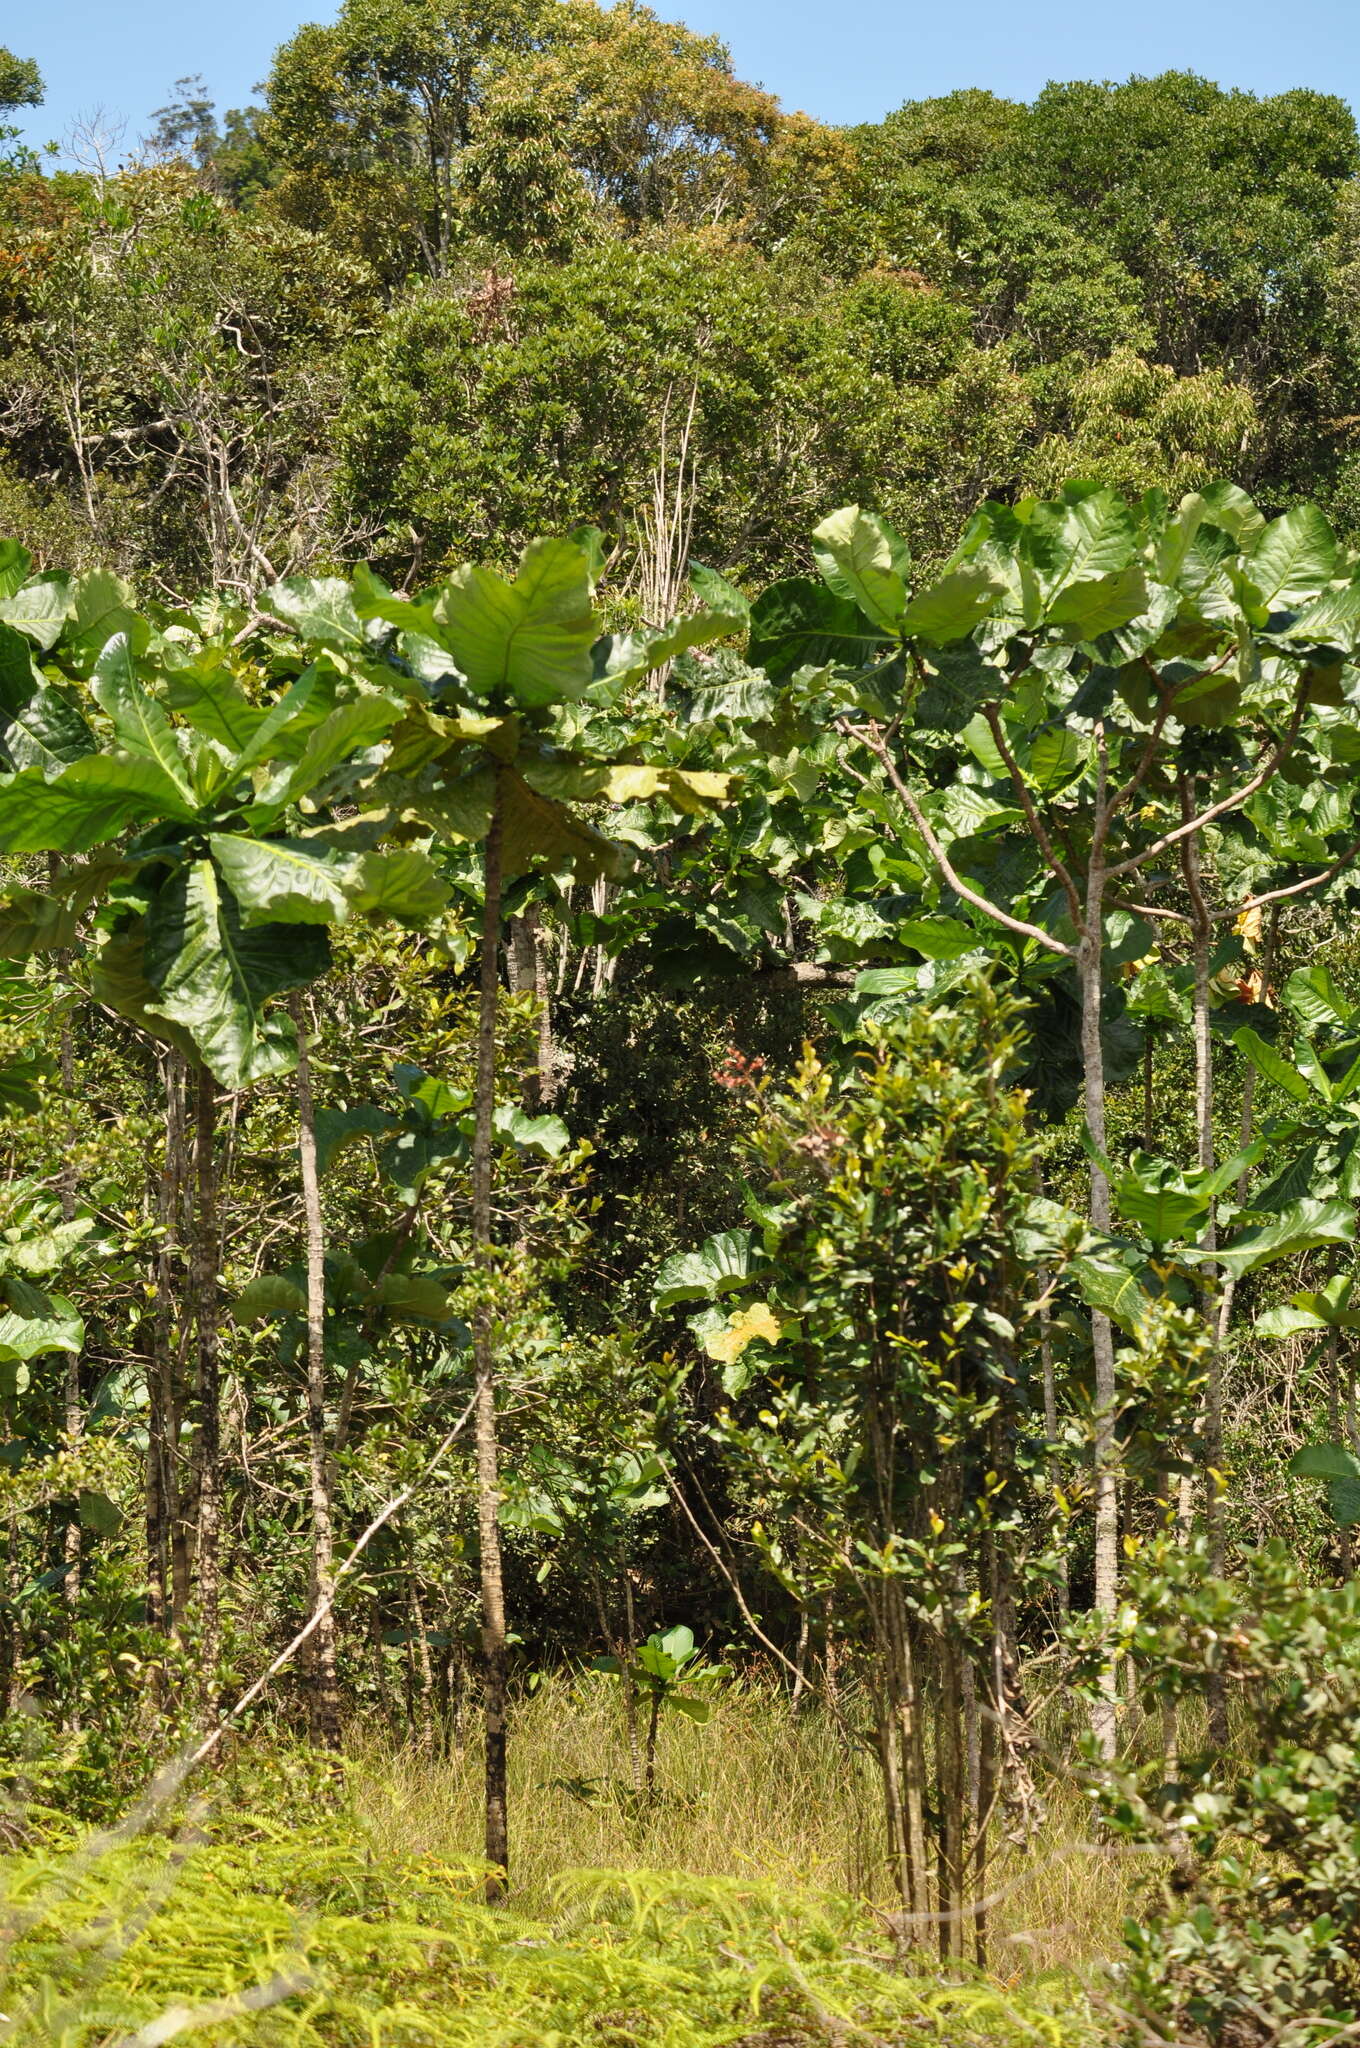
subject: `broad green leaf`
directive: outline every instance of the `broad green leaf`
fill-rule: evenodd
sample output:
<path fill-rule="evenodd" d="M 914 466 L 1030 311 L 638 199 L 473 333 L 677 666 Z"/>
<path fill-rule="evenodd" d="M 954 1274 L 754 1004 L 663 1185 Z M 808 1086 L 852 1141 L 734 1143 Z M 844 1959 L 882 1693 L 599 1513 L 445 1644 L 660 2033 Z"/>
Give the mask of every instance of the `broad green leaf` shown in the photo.
<path fill-rule="evenodd" d="M 1067 1267 L 1084 1300 L 1090 1307 L 1102 1311 L 1123 1329 L 1136 1334 L 1150 1305 L 1150 1297 L 1136 1275 L 1111 1252 L 1081 1253 L 1071 1258 Z"/>
<path fill-rule="evenodd" d="M 1233 1033 L 1233 1042 L 1262 1075 L 1297 1102 L 1311 1104 L 1315 1099 L 1314 1092 L 1307 1079 L 1248 1025 Z"/>
<path fill-rule="evenodd" d="M 1075 733 L 1063 727 L 1048 726 L 1036 736 L 1023 763 L 1026 780 L 1043 793 L 1053 793 L 1071 781 L 1081 767 L 1081 743 Z"/>
<path fill-rule="evenodd" d="M 1069 499 L 1035 504 L 1021 539 L 1021 559 L 1035 577 L 1040 615 L 1050 613 L 1058 594 L 1068 586 L 1083 584 L 1127 569 L 1135 561 L 1139 538 L 1133 514 L 1127 504 L 1111 490 L 1098 490 L 1073 503 Z"/>
<path fill-rule="evenodd" d="M 450 1303 L 446 1290 L 431 1275 L 394 1272 L 379 1278 L 374 1287 L 374 1299 L 396 1320 L 442 1321 L 449 1315 Z"/>
<path fill-rule="evenodd" d="M 1238 1234 L 1214 1254 L 1203 1254 L 1238 1279 L 1279 1258 L 1291 1257 L 1324 1245 L 1352 1243 L 1355 1235 L 1355 1213 L 1349 1205 L 1341 1201 L 1304 1198 L 1269 1221 Z"/>
<path fill-rule="evenodd" d="M 290 684 L 281 697 L 262 714 L 233 761 L 229 773 L 234 777 L 271 760 L 299 762 L 311 737 L 335 709 L 335 674 L 328 664 L 314 663 Z"/>
<path fill-rule="evenodd" d="M 91 693 L 111 720 L 119 743 L 134 756 L 145 756 L 155 761 L 170 782 L 174 784 L 187 805 L 194 801 L 185 761 L 163 707 L 140 682 L 127 634 L 119 631 L 106 643 L 95 664 Z"/>
<path fill-rule="evenodd" d="M 531 1115 L 515 1104 L 497 1104 L 494 1114 L 494 1128 L 497 1135 L 523 1149 L 536 1150 L 551 1158 L 559 1157 L 570 1143 L 569 1133 L 561 1119 L 551 1115 Z"/>
<path fill-rule="evenodd" d="M 540 867 L 555 867 L 570 863 L 587 875 L 611 871 L 618 864 L 619 850 L 588 822 L 530 788 L 520 776 L 502 770 L 502 855 L 506 875 L 525 875 Z"/>
<path fill-rule="evenodd" d="M 413 1063 L 401 1062 L 392 1069 L 392 1080 L 405 1100 L 421 1106 L 435 1121 L 458 1116 L 471 1106 L 473 1098 L 471 1088 L 456 1090 L 439 1077 L 430 1075 Z"/>
<path fill-rule="evenodd" d="M 388 1136 L 396 1126 L 396 1118 L 374 1104 L 362 1103 L 345 1108 L 323 1107 L 317 1111 L 315 1121 L 318 1174 L 324 1174 L 341 1151 L 360 1138 Z"/>
<path fill-rule="evenodd" d="M 23 1238 L 11 1244 L 0 1243 L 0 1266 L 33 1278 L 43 1277 L 59 1271 L 79 1249 L 95 1228 L 94 1218 L 84 1217 L 55 1223 L 34 1236 Z"/>
<path fill-rule="evenodd" d="M 292 1065 L 297 1047 L 290 1019 L 265 1017 L 268 998 L 306 985 L 326 969 L 330 956 L 325 934 L 314 926 L 270 923 L 244 930 L 234 899 L 222 888 L 211 860 L 197 860 L 177 872 L 162 887 L 146 918 L 144 972 L 155 994 L 148 1008 L 192 1037 L 201 1058 L 225 1088 L 238 1089 Z"/>
<path fill-rule="evenodd" d="M 1331 526 L 1317 505 L 1299 504 L 1266 527 L 1245 563 L 1246 570 L 1267 606 L 1283 607 L 1314 597 L 1332 577 L 1336 563 L 1336 541 Z"/>
<path fill-rule="evenodd" d="M 1337 1477 L 1329 1482 L 1327 1490 L 1328 1504 L 1334 1520 L 1340 1527 L 1349 1529 L 1360 1525 L 1360 1468 L 1356 1474 Z"/>
<path fill-rule="evenodd" d="M 1337 990 L 1327 968 L 1319 963 L 1295 970 L 1289 975 L 1281 992 L 1282 1002 L 1306 1029 L 1317 1029 L 1350 1023 L 1355 1014 L 1355 1006 Z"/>
<path fill-rule="evenodd" d="M 1325 1443 L 1304 1446 L 1290 1458 L 1287 1469 L 1291 1475 L 1327 1479 L 1360 1479 L 1360 1461 L 1349 1448 L 1339 1444 Z"/>
<path fill-rule="evenodd" d="M 1286 1304 L 1278 1304 L 1257 1317 L 1253 1326 L 1256 1335 L 1274 1339 L 1284 1339 L 1303 1334 L 1314 1334 L 1326 1327 L 1322 1319 L 1314 1313 Z"/>
<path fill-rule="evenodd" d="M 108 1495 L 99 1490 L 82 1488 L 77 1496 L 77 1513 L 81 1525 L 99 1536 L 109 1537 L 117 1534 L 123 1523 L 122 1513 Z"/>
<path fill-rule="evenodd" d="M 672 1255 L 658 1270 L 652 1300 L 653 1311 L 660 1311 L 687 1301 L 715 1298 L 754 1283 L 763 1267 L 754 1250 L 751 1231 L 734 1230 L 711 1236 L 698 1251 Z"/>
<path fill-rule="evenodd" d="M 0 850 L 82 852 L 121 833 L 130 824 L 164 819 L 190 823 L 195 814 L 193 803 L 150 757 L 96 753 L 76 760 L 50 781 L 42 769 L 30 768 L 0 782 Z"/>
<path fill-rule="evenodd" d="M 10 625 L 0 624 L 0 723 L 16 717 L 43 683 L 43 678 L 35 663 L 30 643 Z"/>
<path fill-rule="evenodd" d="M 0 600 L 0 619 L 46 650 L 54 646 L 60 636 L 70 609 L 70 585 L 66 578 L 48 578 L 25 586 L 12 596 Z"/>
<path fill-rule="evenodd" d="M 1047 608 L 1045 616 L 1048 624 L 1069 627 L 1078 638 L 1089 640 L 1126 625 L 1147 609 L 1148 589 L 1142 569 L 1136 563 L 1108 574 L 1064 584 Z"/>
<path fill-rule="evenodd" d="M 928 960 L 950 960 L 977 949 L 980 943 L 980 935 L 977 930 L 959 920 L 944 916 L 929 918 L 913 918 L 901 920 L 894 925 L 892 934 L 895 941 L 910 948 Z"/>
<path fill-rule="evenodd" d="M 396 848 L 366 853 L 359 857 L 347 886 L 350 904 L 360 913 L 372 917 L 390 917 L 405 924 L 420 925 L 427 923 L 448 904 L 452 892 L 428 855 L 414 848 Z"/>
<path fill-rule="evenodd" d="M 910 563 L 905 544 L 880 517 L 850 505 L 831 514 L 814 529 L 812 550 L 825 583 L 836 597 L 852 601 L 881 632 L 894 636 L 900 633 L 907 600 L 906 575 Z"/>
<path fill-rule="evenodd" d="M 667 1697 L 667 1705 L 670 1710 L 677 1712 L 699 1725 L 705 1725 L 711 1718 L 713 1710 L 711 1701 L 700 1698 L 673 1692 Z"/>
<path fill-rule="evenodd" d="M 165 697 L 169 708 L 179 713 L 193 730 L 216 741 L 235 757 L 252 740 L 266 715 L 264 709 L 249 702 L 217 649 L 208 649 L 190 665 L 170 671 Z"/>
<path fill-rule="evenodd" d="M 237 1322 L 243 1323 L 289 1316 L 304 1316 L 308 1308 L 304 1290 L 292 1281 L 278 1275 L 263 1274 L 250 1281 L 233 1303 L 231 1313 Z"/>
<path fill-rule="evenodd" d="M 986 564 L 970 563 L 950 571 L 933 584 L 911 598 L 898 624 L 903 637 L 921 639 L 933 645 L 943 645 L 964 638 L 995 609 L 1007 588 L 1001 578 Z"/>
<path fill-rule="evenodd" d="M 135 653 L 144 653 L 150 637 L 149 623 L 134 609 L 132 588 L 110 570 L 97 569 L 73 579 L 70 587 L 71 617 L 63 633 L 62 649 L 65 664 L 83 675 L 90 673 L 110 639 L 120 634 L 127 637 Z"/>
<path fill-rule="evenodd" d="M 32 555 L 14 538 L 0 539 L 0 599 L 7 599 L 21 589 L 31 574 L 33 566 Z"/>
<path fill-rule="evenodd" d="M 1127 1171 L 1116 1181 L 1115 1196 L 1121 1214 L 1159 1245 L 1192 1235 L 1206 1216 L 1210 1205 L 1207 1190 L 1187 1188 L 1179 1170 L 1167 1161 L 1136 1152 Z"/>
<path fill-rule="evenodd" d="M 871 624 L 854 601 L 834 594 L 823 583 L 796 577 L 769 586 L 752 605 L 747 659 L 752 667 L 762 669 L 776 682 L 784 681 L 804 667 L 820 668 L 833 664 L 856 668 L 869 664 L 888 642 L 883 632 Z"/>
<path fill-rule="evenodd" d="M 91 990 L 94 999 L 154 1038 L 177 1048 L 192 1063 L 198 1059 L 197 1047 L 190 1034 L 152 1009 L 158 995 L 146 978 L 144 967 L 145 929 L 140 921 L 104 939 L 95 953 L 90 968 Z"/>
<path fill-rule="evenodd" d="M 289 839 L 259 840 L 239 835 L 213 834 L 208 842 L 223 876 L 240 909 L 242 925 L 248 927 L 266 923 L 327 924 L 347 920 L 351 909 L 349 887 L 356 865 L 354 860 Z"/>
<path fill-rule="evenodd" d="M 344 701 L 310 731 L 301 754 L 278 788 L 272 786 L 261 794 L 261 803 L 276 812 L 312 791 L 346 761 L 363 752 L 390 731 L 405 710 L 400 700 L 381 694 L 367 694 Z M 242 759 L 261 758 L 266 740 L 263 726 Z"/>
<path fill-rule="evenodd" d="M 349 583 L 343 579 L 296 577 L 277 583 L 264 594 L 268 609 L 295 629 L 308 643 L 353 653 L 362 653 L 367 645 L 367 632 L 357 613 Z"/>
<path fill-rule="evenodd" d="M 37 768 L 50 777 L 59 774 L 74 761 L 97 751 L 97 742 L 80 710 L 64 690 L 45 684 L 36 690 L 4 730 L 4 744 L 16 769 Z"/>
<path fill-rule="evenodd" d="M 1264 1136 L 1251 1141 L 1228 1158 L 1204 1180 L 1205 1191 L 1215 1199 L 1260 1161 L 1275 1149 L 1271 1138 Z"/>
<path fill-rule="evenodd" d="M 0 1316 L 0 1361 L 25 1361 L 44 1354 L 59 1351 L 79 1353 L 84 1345 L 84 1322 L 72 1303 L 61 1295 L 46 1293 L 17 1278 L 0 1280 L 0 1295 L 7 1305 L 7 1311 Z"/>
<path fill-rule="evenodd" d="M 689 582 L 702 608 L 708 612 L 721 614 L 741 623 L 749 621 L 750 604 L 741 591 L 720 573 L 698 562 L 690 562 L 688 570 Z"/>
<path fill-rule="evenodd" d="M 562 540 L 536 540 L 525 548 L 513 583 L 482 567 L 469 565 L 454 572 L 435 601 L 435 614 L 446 642 L 474 694 L 499 703 L 507 696 L 532 709 L 579 698 L 592 681 L 591 649 L 598 635 L 587 559 L 573 542 Z"/>
<path fill-rule="evenodd" d="M 1250 548 L 1265 528 L 1266 520 L 1249 495 L 1237 485 L 1227 480 L 1218 480 L 1206 485 L 1198 497 L 1205 511 L 1214 524 L 1236 539 L 1243 548 Z"/>
<path fill-rule="evenodd" d="M 443 1123 L 425 1125 L 398 1130 L 380 1154 L 379 1165 L 408 1200 L 413 1200 L 430 1172 L 452 1160 L 466 1161 L 470 1149 L 463 1131 L 455 1125 Z"/>

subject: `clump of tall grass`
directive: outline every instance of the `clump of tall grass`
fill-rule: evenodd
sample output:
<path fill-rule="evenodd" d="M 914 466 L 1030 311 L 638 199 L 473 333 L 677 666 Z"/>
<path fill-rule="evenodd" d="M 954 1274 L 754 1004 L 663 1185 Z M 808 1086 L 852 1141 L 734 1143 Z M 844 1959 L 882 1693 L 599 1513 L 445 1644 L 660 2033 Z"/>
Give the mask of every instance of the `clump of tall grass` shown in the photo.
<path fill-rule="evenodd" d="M 706 1726 L 673 1716 L 660 1724 L 656 1800 L 650 1805 L 635 1794 L 617 1693 L 609 1681 L 588 1674 L 548 1677 L 516 1706 L 510 1749 L 514 1892 L 529 1911 L 546 1910 L 558 1873 L 567 1868 L 663 1869 L 847 1895 L 890 1917 L 897 1902 L 885 1854 L 881 1784 L 876 1758 L 815 1701 L 795 1716 L 778 1686 L 739 1682 L 715 1694 Z M 1121 1953 L 1123 1924 L 1150 1876 L 1148 1860 L 1110 1844 L 1093 1833 L 1087 1794 L 1056 1769 L 1043 1784 L 1046 1818 L 1038 1838 L 1023 1844 L 999 1839 L 989 1878 L 992 1964 L 1006 1976 L 1085 1968 Z M 414 1845 L 442 1857 L 468 1856 L 480 1841 L 482 1788 L 478 1753 L 437 1752 L 435 1745 L 360 1724 L 349 1731 L 350 1785 L 356 1809 L 381 1854 Z"/>

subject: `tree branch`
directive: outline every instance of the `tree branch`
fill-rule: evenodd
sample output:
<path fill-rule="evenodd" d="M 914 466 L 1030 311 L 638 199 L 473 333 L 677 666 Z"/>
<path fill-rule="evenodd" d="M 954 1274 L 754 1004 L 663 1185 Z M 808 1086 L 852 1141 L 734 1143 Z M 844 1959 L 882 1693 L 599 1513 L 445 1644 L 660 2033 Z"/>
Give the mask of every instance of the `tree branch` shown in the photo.
<path fill-rule="evenodd" d="M 1287 731 L 1270 753 L 1263 758 L 1252 777 L 1231 794 L 1189 819 L 1142 851 L 1110 867 L 1106 872 L 1109 879 L 1131 872 L 1240 805 L 1267 781 L 1285 759 L 1295 740 L 1306 708 L 1306 683 L 1301 676 L 1297 689 L 1294 708 Z"/>
<path fill-rule="evenodd" d="M 995 744 L 1004 761 L 1026 817 L 1032 835 L 1038 843 L 1051 870 L 1066 894 L 1074 924 L 1080 929 L 1082 922 L 1081 904 L 1076 887 L 1069 870 L 1058 855 L 1004 734 L 997 703 L 984 705 L 983 711 Z"/>
<path fill-rule="evenodd" d="M 1035 941 L 1061 957 L 1076 959 L 1076 948 L 1066 944 L 1044 929 L 1012 916 L 974 890 L 958 876 L 914 797 L 898 773 L 876 725 L 860 728 L 843 724 L 840 728 L 849 735 L 864 740 L 879 760 L 946 883 L 960 898 L 1006 928 Z"/>
<path fill-rule="evenodd" d="M 1332 879 L 1360 853 L 1359 837 L 1328 867 L 1318 874 L 1295 883 L 1248 899 L 1213 914 L 1216 919 L 1237 918 L 1251 910 L 1286 900 L 1322 886 Z"/>

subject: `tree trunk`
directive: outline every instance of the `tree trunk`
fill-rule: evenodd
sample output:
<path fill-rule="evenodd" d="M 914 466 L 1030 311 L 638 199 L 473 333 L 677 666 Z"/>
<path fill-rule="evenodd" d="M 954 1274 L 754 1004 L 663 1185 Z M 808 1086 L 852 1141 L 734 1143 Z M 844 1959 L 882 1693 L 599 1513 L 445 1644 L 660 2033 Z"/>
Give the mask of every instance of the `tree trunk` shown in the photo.
<path fill-rule="evenodd" d="M 499 1514 L 499 1459 L 493 1352 L 494 1319 L 491 1292 L 493 1283 L 492 1148 L 496 1076 L 496 1034 L 502 883 L 503 779 L 498 771 L 492 817 L 484 851 L 484 899 L 473 1152 L 473 1239 L 482 1290 L 474 1313 L 475 1421 L 484 1681 L 485 1779 L 485 1856 L 493 1871 L 485 1886 L 489 1903 L 505 1897 L 508 1880 L 506 1725 L 508 1667 Z"/>
<path fill-rule="evenodd" d="M 83 1411 L 80 1380 L 80 1353 L 65 1353 L 63 1396 L 64 1435 L 67 1447 L 75 1452 L 83 1434 Z M 79 1609 L 81 1586 L 82 1532 L 78 1514 L 73 1514 L 65 1529 L 63 1597 L 67 1613 L 73 1618 Z M 70 1010 L 63 1006 L 61 1013 L 58 1060 L 63 1105 L 69 1109 L 75 1098 L 75 1073 L 74 1046 Z M 59 1178 L 60 1208 L 63 1221 L 70 1223 L 75 1216 L 76 1172 L 69 1132 L 64 1160 Z M 55 888 L 60 866 L 55 854 L 48 854 L 49 883 Z M 63 951 L 58 957 L 60 966 L 68 964 L 70 955 Z M 80 1725 L 74 1715 L 67 1723 L 73 1729 Z"/>
<path fill-rule="evenodd" d="M 555 1053 L 551 1013 L 551 993 L 546 952 L 542 936 L 541 907 L 537 902 L 529 904 L 521 915 L 511 920 L 510 943 L 510 966 L 512 987 L 516 993 L 532 993 L 539 1007 L 534 1062 L 522 1075 L 522 1090 L 526 1109 L 533 1113 L 550 1107 L 556 1093 Z"/>
<path fill-rule="evenodd" d="M 325 1747 L 337 1748 L 340 1740 L 340 1702 L 336 1671 L 336 1630 L 332 1602 L 335 1587 L 332 1502 L 325 1414 L 325 1316 L 326 1312 L 325 1245 L 317 1163 L 315 1113 L 307 1035 L 301 994 L 294 994 L 290 1005 L 298 1037 L 297 1094 L 300 1163 L 306 1234 L 307 1301 L 307 1360 L 306 1379 L 312 1526 L 312 1596 L 314 1609 L 325 1609 L 313 1637 L 311 1722 L 314 1741 Z"/>
<path fill-rule="evenodd" d="M 187 1596 L 187 1557 L 178 1484 L 179 1420 L 175 1395 L 174 1323 L 174 1265 L 185 1176 L 183 1060 L 175 1050 L 166 1050 L 158 1062 L 165 1108 L 165 1145 L 156 1192 L 156 1211 L 159 1234 L 155 1262 L 155 1288 L 151 1354 L 148 1364 L 148 1423 L 146 1529 L 150 1620 L 169 1635 L 182 1623 Z"/>
<path fill-rule="evenodd" d="M 217 1093 L 214 1078 L 201 1064 L 195 1070 L 195 1194 L 191 1248 L 191 1284 L 197 1347 L 197 1507 L 196 1557 L 201 1669 L 205 1694 L 211 1698 L 220 1651 L 220 1556 L 221 1522 L 220 1389 L 218 1269 L 219 1253 L 218 1195 L 215 1150 Z"/>
<path fill-rule="evenodd" d="M 1108 1315 L 1093 1309 L 1091 1318 L 1094 1367 L 1095 1608 L 1112 1620 L 1117 1606 L 1119 1521 L 1117 1478 L 1116 1389 L 1113 1329 Z M 1078 948 L 1085 1123 L 1094 1149 L 1103 1158 L 1106 1149 L 1105 1096 L 1102 1034 L 1102 937 L 1104 870 L 1098 844 L 1089 863 L 1084 932 Z M 1115 1754 L 1117 1680 L 1112 1659 L 1101 1672 L 1100 1691 L 1092 1713 L 1092 1727 L 1101 1756 L 1110 1760 Z M 1093 1229 L 1108 1232 L 1112 1215 L 1109 1181 L 1097 1157 L 1090 1161 L 1089 1216 Z"/>
<path fill-rule="evenodd" d="M 1191 833 L 1182 844 L 1182 864 L 1191 906 L 1194 979 L 1193 1022 L 1197 1163 L 1202 1171 L 1212 1171 L 1216 1162 L 1213 1111 L 1213 1050 L 1210 1010 L 1210 955 L 1212 924 L 1203 892 L 1198 833 Z M 1220 1300 L 1216 1282 L 1209 1277 L 1202 1288 L 1202 1307 L 1209 1343 L 1203 1422 L 1205 1510 L 1211 1572 L 1221 1578 L 1224 1566 L 1224 1543 L 1220 1485 L 1223 1451 L 1223 1399 Z M 1208 1686 L 1209 1744 L 1221 1754 L 1229 1739 L 1226 1696 L 1221 1675 L 1211 1675 Z M 1216 1249 L 1216 1214 L 1211 1203 L 1202 1235 L 1202 1246 L 1209 1251 Z M 1193 815 L 1193 794 L 1188 782 L 1182 781 L 1182 809 L 1186 819 Z"/>

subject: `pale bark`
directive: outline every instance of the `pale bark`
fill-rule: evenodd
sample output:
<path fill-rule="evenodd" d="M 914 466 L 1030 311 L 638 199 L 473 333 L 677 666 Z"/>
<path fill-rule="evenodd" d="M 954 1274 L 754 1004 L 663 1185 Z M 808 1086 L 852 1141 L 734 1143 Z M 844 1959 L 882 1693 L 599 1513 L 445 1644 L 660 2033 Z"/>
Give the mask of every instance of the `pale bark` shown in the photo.
<path fill-rule="evenodd" d="M 324 1614 L 316 1630 L 313 1649 L 311 1718 L 314 1737 L 323 1746 L 335 1748 L 340 1740 L 340 1701 L 337 1677 L 334 1610 L 334 1547 L 330 1465 L 325 1416 L 326 1372 L 325 1349 L 326 1284 L 325 1279 L 325 1241 L 318 1172 L 314 1105 L 307 1034 L 300 994 L 293 996 L 291 1008 L 297 1034 L 298 1062 L 296 1075 L 300 1167 L 306 1235 L 307 1313 L 306 1379 L 312 1530 L 312 1602 Z"/>
<path fill-rule="evenodd" d="M 218 1273 L 219 1243 L 217 1171 L 215 1153 L 217 1092 L 215 1080 L 206 1067 L 198 1066 L 195 1077 L 195 1191 L 190 1274 L 197 1348 L 196 1394 L 197 1398 L 196 1465 L 198 1474 L 196 1556 L 201 1668 L 205 1692 L 212 1693 L 220 1651 L 220 1553 L 221 1515 L 219 1303 Z"/>
<path fill-rule="evenodd" d="M 484 851 L 484 897 L 473 1153 L 473 1241 L 484 1290 L 474 1315 L 475 1422 L 482 1623 L 485 1766 L 485 1855 L 493 1870 L 486 1887 L 489 1901 L 500 1900 L 507 1890 L 508 1844 L 506 1761 L 506 1721 L 508 1665 L 499 1512 L 499 1454 L 494 1367 L 494 1320 L 490 1292 L 493 1281 L 492 1151 L 496 1074 L 496 1030 L 499 978 L 503 782 L 498 773 L 493 813 Z"/>

